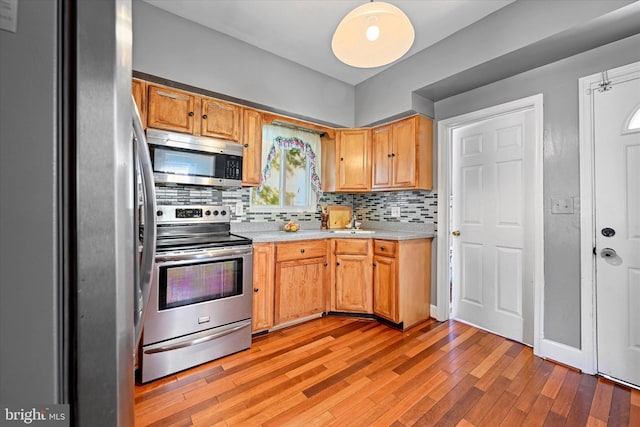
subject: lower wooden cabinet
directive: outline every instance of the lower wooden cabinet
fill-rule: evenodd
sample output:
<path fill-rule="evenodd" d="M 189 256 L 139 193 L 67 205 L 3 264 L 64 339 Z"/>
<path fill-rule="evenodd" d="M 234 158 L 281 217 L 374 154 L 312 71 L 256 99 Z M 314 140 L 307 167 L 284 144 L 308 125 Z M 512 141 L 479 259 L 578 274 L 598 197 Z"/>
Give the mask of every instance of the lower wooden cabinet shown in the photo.
<path fill-rule="evenodd" d="M 395 323 L 399 323 L 398 301 L 397 268 L 396 258 L 392 257 L 375 255 L 373 259 L 373 312 L 377 315 L 385 318 Z"/>
<path fill-rule="evenodd" d="M 372 239 L 332 239 L 332 254 L 333 272 L 332 277 L 335 287 L 332 310 L 342 312 L 373 313 L 372 276 Z"/>
<path fill-rule="evenodd" d="M 274 323 L 278 325 L 316 314 L 323 313 L 326 309 L 325 287 L 327 266 L 327 240 L 309 240 L 276 244 L 275 285 L 275 298 Z"/>
<path fill-rule="evenodd" d="M 259 332 L 271 328 L 274 324 L 274 272 L 275 268 L 274 247 L 274 243 L 259 243 L 253 245 L 253 289 L 252 332 Z"/>
<path fill-rule="evenodd" d="M 374 239 L 373 271 L 373 291 L 374 297 L 373 308 L 374 314 L 399 325 L 405 329 L 430 317 L 431 271 L 431 239 L 418 239 L 402 241 L 391 241 Z"/>
<path fill-rule="evenodd" d="M 430 317 L 431 239 L 417 239 L 402 241 L 394 241 L 378 239 L 323 239 L 276 243 L 254 243 L 253 264 L 253 332 L 259 332 L 311 316 L 330 311 L 369 314 L 385 319 L 405 329 Z"/>

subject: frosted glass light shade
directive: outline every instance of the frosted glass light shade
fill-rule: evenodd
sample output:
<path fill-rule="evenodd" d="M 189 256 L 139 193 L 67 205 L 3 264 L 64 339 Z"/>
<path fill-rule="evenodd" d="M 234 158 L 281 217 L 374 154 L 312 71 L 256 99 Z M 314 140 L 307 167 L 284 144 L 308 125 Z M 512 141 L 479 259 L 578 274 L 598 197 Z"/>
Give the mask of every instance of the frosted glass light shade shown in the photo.
<path fill-rule="evenodd" d="M 359 6 L 346 15 L 339 24 L 332 38 L 332 49 L 336 57 L 345 64 L 360 68 L 371 68 L 386 65 L 402 57 L 412 46 L 415 36 L 414 28 L 406 15 L 398 8 L 388 3 L 376 1 Z M 379 34 L 375 40 L 370 40 L 367 36 L 367 30 L 373 26 L 378 26 Z"/>

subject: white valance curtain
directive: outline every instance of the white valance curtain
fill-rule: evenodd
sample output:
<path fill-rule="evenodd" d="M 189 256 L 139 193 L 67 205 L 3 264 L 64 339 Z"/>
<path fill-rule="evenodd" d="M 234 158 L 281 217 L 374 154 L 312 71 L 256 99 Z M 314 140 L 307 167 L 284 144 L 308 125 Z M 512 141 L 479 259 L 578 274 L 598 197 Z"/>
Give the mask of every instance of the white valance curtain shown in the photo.
<path fill-rule="evenodd" d="M 311 187 L 318 199 L 322 196 L 322 190 L 319 173 L 321 170 L 321 157 L 315 154 L 321 152 L 321 142 L 320 135 L 316 133 L 275 125 L 264 125 L 262 137 L 262 162 L 263 168 L 261 176 L 261 183 L 257 190 L 258 194 L 271 173 L 271 163 L 278 150 L 282 148 L 298 148 L 307 156 L 309 163 Z"/>

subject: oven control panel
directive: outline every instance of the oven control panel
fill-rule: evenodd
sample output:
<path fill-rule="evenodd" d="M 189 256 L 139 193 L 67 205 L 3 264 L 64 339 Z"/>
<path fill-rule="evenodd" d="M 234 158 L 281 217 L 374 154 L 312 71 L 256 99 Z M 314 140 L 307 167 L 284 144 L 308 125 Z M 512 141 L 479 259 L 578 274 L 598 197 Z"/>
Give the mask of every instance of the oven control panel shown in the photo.
<path fill-rule="evenodd" d="M 197 206 L 175 205 L 157 205 L 156 217 L 158 224 L 169 223 L 188 223 L 211 222 L 230 222 L 231 218 L 231 210 L 230 206 Z"/>
<path fill-rule="evenodd" d="M 182 219 L 193 218 L 202 218 L 203 216 L 203 210 L 200 208 L 179 208 L 175 209 L 175 214 L 176 218 Z"/>

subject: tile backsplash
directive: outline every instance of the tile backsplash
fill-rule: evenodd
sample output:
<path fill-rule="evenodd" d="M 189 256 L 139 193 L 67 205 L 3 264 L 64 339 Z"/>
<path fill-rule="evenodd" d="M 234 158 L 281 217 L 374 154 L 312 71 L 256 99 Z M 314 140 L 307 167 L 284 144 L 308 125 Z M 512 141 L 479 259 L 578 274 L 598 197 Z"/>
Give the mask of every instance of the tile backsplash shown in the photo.
<path fill-rule="evenodd" d="M 407 191 L 364 193 L 351 194 L 341 193 L 325 193 L 320 200 L 320 205 L 336 204 L 352 206 L 359 221 L 374 221 L 408 223 L 430 223 L 437 224 L 437 193 L 430 191 L 413 190 Z M 289 212 L 278 213 L 270 212 L 253 212 L 250 207 L 251 188 L 220 190 L 205 187 L 175 186 L 157 186 L 156 191 L 157 204 L 217 204 L 232 205 L 232 222 L 279 222 L 292 220 L 297 221 L 319 221 L 321 211 L 319 207 L 316 212 L 303 213 Z M 243 204 L 243 215 L 235 216 L 235 207 L 238 201 Z M 400 208 L 400 217 L 391 217 L 391 209 L 394 205 Z"/>

